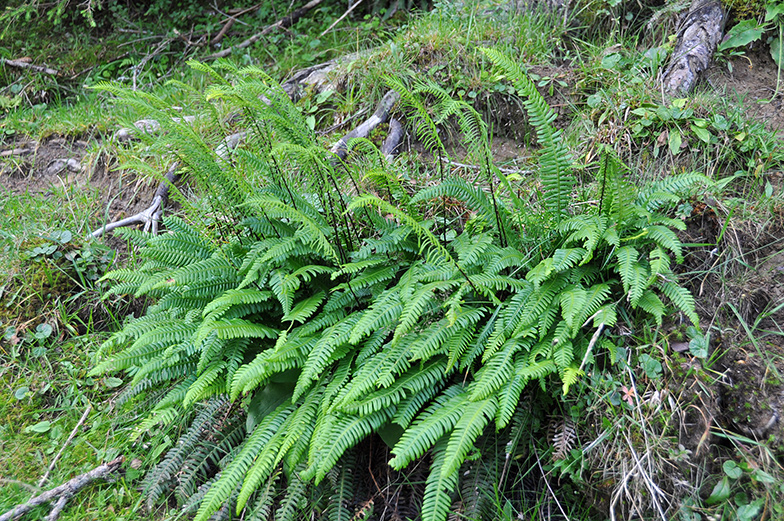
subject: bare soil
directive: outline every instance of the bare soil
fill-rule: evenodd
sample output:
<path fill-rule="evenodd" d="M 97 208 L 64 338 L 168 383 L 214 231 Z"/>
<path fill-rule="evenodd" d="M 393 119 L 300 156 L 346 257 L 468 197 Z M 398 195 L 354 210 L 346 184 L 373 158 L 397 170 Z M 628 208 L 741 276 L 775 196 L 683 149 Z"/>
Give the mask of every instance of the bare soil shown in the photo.
<path fill-rule="evenodd" d="M 67 185 L 100 193 L 101 206 L 93 209 L 96 227 L 106 220 L 110 222 L 136 213 L 149 206 L 157 185 L 152 181 L 139 177 L 132 172 L 118 169 L 115 161 L 104 153 L 91 153 L 91 143 L 77 139 L 61 137 L 50 137 L 39 142 L 26 139 L 20 139 L 0 146 L 0 186 L 15 196 L 27 193 L 46 195 L 56 186 Z"/>

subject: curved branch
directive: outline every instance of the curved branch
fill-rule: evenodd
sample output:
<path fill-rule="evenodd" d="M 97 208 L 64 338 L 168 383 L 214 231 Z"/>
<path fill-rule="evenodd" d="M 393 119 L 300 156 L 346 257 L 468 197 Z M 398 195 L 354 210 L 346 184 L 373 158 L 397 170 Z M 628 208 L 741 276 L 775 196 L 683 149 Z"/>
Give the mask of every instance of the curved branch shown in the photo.
<path fill-rule="evenodd" d="M 348 153 L 347 145 L 350 140 L 356 138 L 365 138 L 379 125 L 387 121 L 391 110 L 400 98 L 400 94 L 393 90 L 389 90 L 382 99 L 373 115 L 357 127 L 342 138 L 332 147 L 331 152 L 337 156 L 340 160 L 344 160 Z"/>

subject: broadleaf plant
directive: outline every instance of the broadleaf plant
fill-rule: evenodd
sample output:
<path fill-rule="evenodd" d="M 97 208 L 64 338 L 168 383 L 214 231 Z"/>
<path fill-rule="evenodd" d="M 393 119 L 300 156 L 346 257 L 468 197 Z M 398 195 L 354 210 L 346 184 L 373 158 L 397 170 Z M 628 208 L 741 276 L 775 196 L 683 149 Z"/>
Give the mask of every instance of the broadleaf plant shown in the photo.
<path fill-rule="evenodd" d="M 498 52 L 486 50 L 488 56 L 528 98 L 525 105 L 543 149 L 540 158 L 544 205 L 523 204 L 491 160 L 487 126 L 469 105 L 455 101 L 433 85 L 400 78 L 389 80 L 405 101 L 400 108 L 411 124 L 427 130 L 428 145 L 442 156 L 448 151 L 433 128 L 456 118 L 481 166 L 487 189 L 447 175 L 439 185 L 408 195 L 388 165 L 373 163 L 379 156 L 366 141 L 352 153 L 367 153 L 373 164 L 373 190 L 353 164 L 342 165 L 328 156 L 298 110 L 262 70 L 226 68 L 230 82 L 207 65 L 197 65 L 219 82 L 202 101 L 207 116 L 219 123 L 227 106 L 248 132 L 244 144 L 227 157 L 211 152 L 222 135 L 201 135 L 185 123 L 168 123 L 151 145 L 176 155 L 203 199 L 185 205 L 182 217 L 164 217 L 166 232 L 155 237 L 124 231 L 140 244 L 140 266 L 112 271 L 104 277 L 115 282 L 109 293 L 152 297 L 156 302 L 107 341 L 92 375 L 125 371 L 132 379 L 123 399 L 161 389 L 139 432 L 154 426 L 192 422 L 181 441 L 146 478 L 152 502 L 173 485 L 189 510 L 198 507 L 197 521 L 229 508 L 252 519 L 267 518 L 276 506 L 279 518 L 293 518 L 306 506 L 305 495 L 328 485 L 333 492 L 322 497 L 344 497 L 353 447 L 375 432 L 393 445 L 391 467 L 401 470 L 430 452 L 432 459 L 421 511 L 422 519 L 444 521 L 477 440 L 491 430 L 507 432 L 526 386 L 537 382 L 559 399 L 591 368 L 600 332 L 615 325 L 621 308 L 663 320 L 667 300 L 697 324 L 693 298 L 677 282 L 670 266 L 682 257 L 680 240 L 672 230 L 682 224 L 658 213 L 699 176 L 683 175 L 635 194 L 617 158 L 605 150 L 599 170 L 600 204 L 577 212 L 568 206 L 574 181 L 559 131 L 553 130 L 551 112 L 524 72 Z M 107 84 L 103 88 L 163 121 L 162 101 Z M 447 234 L 444 200 L 459 200 L 472 216 Z M 339 504 L 324 508 L 342 520 L 349 513 Z M 534 219 L 545 233 L 532 236 L 525 225 Z"/>

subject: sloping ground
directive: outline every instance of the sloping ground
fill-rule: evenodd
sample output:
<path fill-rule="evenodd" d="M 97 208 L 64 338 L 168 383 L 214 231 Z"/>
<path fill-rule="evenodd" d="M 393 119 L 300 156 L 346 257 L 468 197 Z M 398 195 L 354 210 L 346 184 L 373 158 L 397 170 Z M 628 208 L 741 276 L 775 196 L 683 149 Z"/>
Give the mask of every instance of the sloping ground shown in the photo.
<path fill-rule="evenodd" d="M 714 433 L 737 432 L 755 441 L 773 437 L 773 447 L 781 447 L 784 437 L 784 344 L 780 326 L 784 324 L 783 298 L 784 258 L 782 251 L 782 210 L 778 205 L 766 210 L 767 223 L 751 223 L 738 219 L 721 202 L 696 199 L 687 220 L 688 228 L 682 238 L 687 242 L 711 245 L 689 249 L 683 271 L 697 300 L 705 329 L 714 325 L 713 354 L 705 365 L 683 353 L 683 337 L 672 333 L 662 349 L 668 362 L 670 394 L 678 401 L 678 440 L 693 456 L 692 462 L 720 461 L 726 439 Z M 29 194 L 35 197 L 51 197 L 52 186 L 65 185 L 98 192 L 100 204 L 93 211 L 95 225 L 136 213 L 148 205 L 156 184 L 111 168 L 112 160 L 103 153 L 89 154 L 90 143 L 55 137 L 36 143 L 20 140 L 3 147 L 7 154 L 1 174 L 3 187 L 13 195 Z M 770 131 L 784 129 L 780 97 L 769 104 L 757 103 L 772 94 L 776 72 L 764 55 L 752 56 L 752 69 L 745 59 L 735 59 L 731 74 L 720 64 L 711 69 L 707 90 L 727 93 L 738 92 L 743 99 L 736 107 L 761 120 Z M 523 166 L 530 152 L 519 144 L 526 138 L 520 107 L 502 97 L 489 97 L 484 111 L 497 121 L 496 132 L 504 136 L 494 142 L 496 158 Z M 540 89 L 560 114 L 556 124 L 565 129 L 570 123 L 574 103 L 582 103 L 568 88 L 555 85 L 551 93 L 547 84 Z M 385 500 L 383 509 L 401 517 L 415 515 L 416 499 L 382 484 Z M 363 512 L 378 494 L 379 485 L 366 480 L 366 488 L 357 493 L 353 510 Z M 542 77 L 569 80 L 575 72 L 568 68 L 536 67 L 531 70 Z M 367 450 L 369 463 L 389 460 L 389 453 L 371 445 Z M 782 189 L 781 173 L 765 173 L 776 195 Z M 610 508 L 611 495 L 596 491 L 598 508 Z M 721 472 L 718 464 L 707 466 L 714 472 Z M 745 195 L 752 202 L 759 193 Z M 677 478 L 667 485 L 677 489 Z M 663 390 L 651 384 L 651 393 Z M 668 327 L 675 333 L 679 325 L 673 324 Z M 410 476 L 406 478 L 416 482 L 423 479 Z M 389 482 L 401 478 L 384 476 Z M 593 461 L 599 469 L 603 462 Z"/>

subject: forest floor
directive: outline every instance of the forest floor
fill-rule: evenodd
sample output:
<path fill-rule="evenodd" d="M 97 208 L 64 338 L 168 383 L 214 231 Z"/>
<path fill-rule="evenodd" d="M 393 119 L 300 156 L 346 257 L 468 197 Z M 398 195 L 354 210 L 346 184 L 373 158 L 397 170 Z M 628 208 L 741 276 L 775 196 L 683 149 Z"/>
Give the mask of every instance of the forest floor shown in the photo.
<path fill-rule="evenodd" d="M 678 275 L 695 297 L 703 331 L 711 333 L 709 357 L 690 357 L 689 339 L 674 316 L 653 340 L 641 330 L 626 332 L 632 339 L 646 338 L 660 356 L 665 378 L 647 380 L 645 391 L 668 397 L 678 428 L 670 432 L 677 452 L 667 464 L 686 466 L 707 501 L 726 473 L 732 493 L 693 509 L 706 515 L 738 515 L 738 519 L 776 519 L 784 515 L 784 194 L 784 97 L 771 99 L 779 72 L 766 47 L 746 48 L 744 54 L 713 63 L 689 104 L 695 111 L 683 120 L 655 120 L 656 107 L 636 91 L 630 93 L 623 84 L 634 74 L 627 69 L 616 74 L 606 60 L 614 54 L 633 61 L 641 50 L 628 40 L 581 49 L 574 41 L 570 52 L 527 69 L 539 78 L 540 92 L 559 115 L 555 125 L 575 137 L 567 140 L 577 159 L 587 166 L 595 156 L 593 144 L 611 144 L 643 180 L 698 169 L 725 188 L 694 194 L 672 211 L 688 225 L 680 237 L 687 247 Z M 142 474 L 168 445 L 151 455 L 146 453 L 151 444 L 127 444 L 135 411 L 118 414 L 111 406 L 123 381 L 85 376 L 100 342 L 121 326 L 125 314 L 141 312 L 145 302 L 100 299 L 104 286 L 96 281 L 106 270 L 133 261 L 134 250 L 112 235 L 93 242 L 84 237 L 102 225 L 137 213 L 148 207 L 159 183 L 149 175 L 123 165 L 144 155 L 144 150 L 123 148 L 112 136 L 129 118 L 98 95 L 86 101 L 101 106 L 92 114 L 79 103 L 65 110 L 85 110 L 85 116 L 68 129 L 68 119 L 57 114 L 47 124 L 45 114 L 56 106 L 7 108 L 0 141 L 0 334 L 0 485 L 0 512 L 123 453 L 127 461 L 122 475 L 73 499 L 63 519 L 163 519 L 170 515 L 165 504 L 152 515 L 142 509 L 138 487 Z M 520 102 L 511 96 L 481 93 L 486 78 L 455 81 L 453 92 L 473 92 L 481 112 L 494 121 L 493 153 L 499 166 L 524 176 L 537 150 L 521 118 Z M 316 128 L 325 130 L 325 144 L 351 128 L 342 121 L 361 109 L 371 114 L 375 106 L 346 96 L 328 110 L 336 114 L 331 121 L 306 97 L 302 109 L 319 117 Z M 705 145 L 693 135 L 673 150 L 669 136 L 677 130 L 683 134 L 720 114 L 728 127 L 709 127 L 717 140 Z M 595 520 L 609 515 L 609 495 L 599 480 L 588 485 Z M 439 76 L 438 60 L 424 57 L 435 50 L 420 49 L 420 58 L 434 80 L 454 81 L 454 72 Z M 629 112 L 649 106 L 652 131 L 632 130 L 640 119 Z M 409 134 L 400 153 L 417 161 L 422 145 Z M 388 46 L 398 28 L 389 27 L 389 41 L 374 36 L 373 46 Z M 295 28 L 296 37 L 313 33 L 313 27 Z M 368 17 L 352 22 L 367 33 Z M 450 149 L 455 164 L 460 165 L 461 149 Z M 598 92 L 605 96 L 603 104 L 587 99 Z M 39 509 L 25 519 L 44 517 L 46 509 Z M 349 66 L 346 82 L 358 78 Z M 99 113 L 118 110 L 105 118 Z M 87 409 L 87 421 L 78 422 Z"/>

